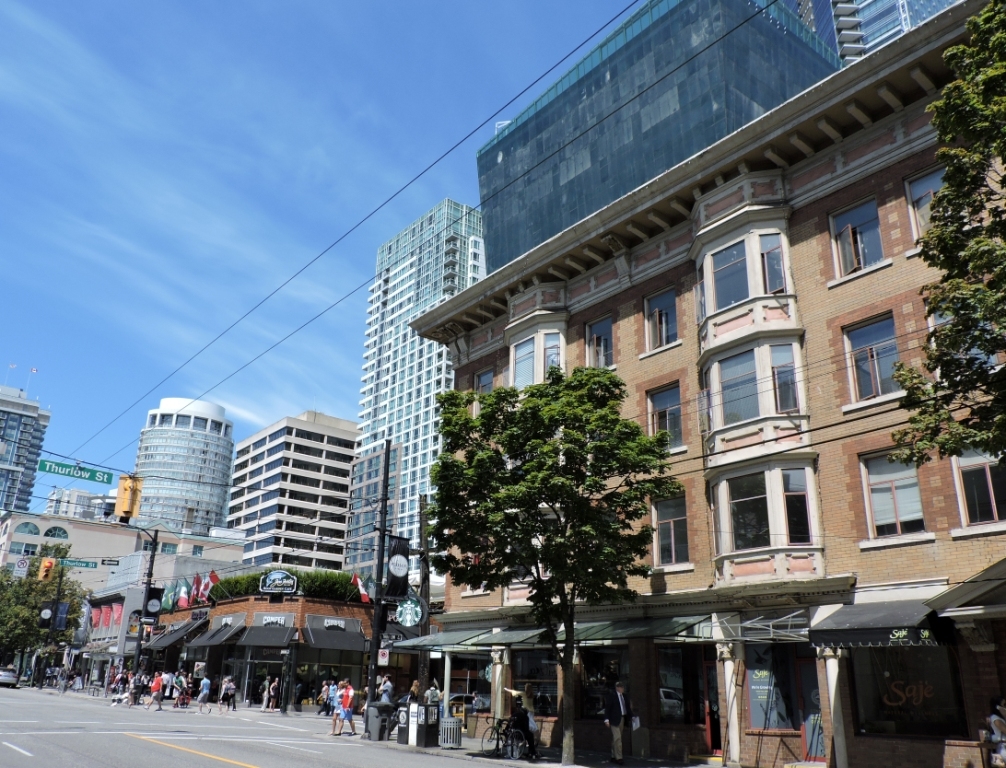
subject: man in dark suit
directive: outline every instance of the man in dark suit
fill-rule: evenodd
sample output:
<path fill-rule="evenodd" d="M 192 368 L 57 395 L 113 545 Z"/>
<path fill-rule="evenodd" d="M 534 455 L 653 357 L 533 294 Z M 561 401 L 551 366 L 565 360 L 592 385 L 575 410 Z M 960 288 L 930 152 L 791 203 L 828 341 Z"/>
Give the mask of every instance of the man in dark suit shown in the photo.
<path fill-rule="evenodd" d="M 622 731 L 624 727 L 632 725 L 632 712 L 628 699 L 625 695 L 623 683 L 619 681 L 615 683 L 614 689 L 607 695 L 605 709 L 605 725 L 610 726 L 612 734 L 612 761 L 619 765 L 623 764 L 622 739 Z"/>

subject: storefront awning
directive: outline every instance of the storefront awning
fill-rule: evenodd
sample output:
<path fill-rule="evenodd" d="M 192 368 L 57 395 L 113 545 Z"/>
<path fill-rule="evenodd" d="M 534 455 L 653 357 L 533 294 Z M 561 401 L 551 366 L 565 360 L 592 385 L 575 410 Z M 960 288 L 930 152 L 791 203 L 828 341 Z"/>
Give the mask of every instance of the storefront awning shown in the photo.
<path fill-rule="evenodd" d="M 243 624 L 237 624 L 235 625 L 225 625 L 209 631 L 186 643 L 187 647 L 198 647 L 215 646 L 223 644 L 232 640 L 246 628 Z"/>
<path fill-rule="evenodd" d="M 249 628 L 243 637 L 238 641 L 237 645 L 247 646 L 279 647 L 284 648 L 288 646 L 297 630 L 293 627 L 282 627 L 272 626 L 268 627 L 254 626 Z"/>
<path fill-rule="evenodd" d="M 367 651 L 367 639 L 360 633 L 351 631 L 328 629 L 308 626 L 303 629 L 303 638 L 307 645 L 313 648 L 328 650 Z"/>
<path fill-rule="evenodd" d="M 545 634 L 545 630 L 538 628 L 528 628 L 508 628 L 498 632 L 489 632 L 473 638 L 462 644 L 472 646 L 481 646 L 486 647 L 498 645 L 536 645 Z"/>
<path fill-rule="evenodd" d="M 672 617 L 588 623 L 577 625 L 574 629 L 574 639 L 576 643 L 622 640 L 633 638 L 674 638 L 679 636 L 691 627 L 709 619 L 708 615 L 694 616 Z M 565 633 L 562 629 L 559 633 L 559 643 L 565 639 Z"/>
<path fill-rule="evenodd" d="M 820 647 L 903 646 L 937 645 L 944 643 L 953 633 L 947 633 L 947 622 L 938 618 L 930 607 L 921 602 L 913 601 L 889 601 L 845 605 L 809 628 L 810 643 Z"/>
<path fill-rule="evenodd" d="M 409 640 L 394 643 L 394 650 L 425 649 L 440 649 L 463 645 L 469 640 L 486 633 L 486 628 L 480 629 L 454 630 L 413 638 Z"/>
<path fill-rule="evenodd" d="M 187 621 L 180 627 L 174 630 L 165 631 L 145 645 L 145 649 L 150 650 L 163 649 L 169 647 L 182 639 L 190 632 L 206 623 L 209 619 L 202 619 L 194 621 Z"/>

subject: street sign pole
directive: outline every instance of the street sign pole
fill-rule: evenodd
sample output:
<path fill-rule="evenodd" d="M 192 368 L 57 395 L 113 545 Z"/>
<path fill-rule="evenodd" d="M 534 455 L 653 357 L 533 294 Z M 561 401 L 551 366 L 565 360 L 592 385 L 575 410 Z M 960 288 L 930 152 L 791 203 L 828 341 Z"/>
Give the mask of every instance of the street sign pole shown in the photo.
<path fill-rule="evenodd" d="M 391 439 L 385 439 L 382 491 L 380 506 L 378 547 L 375 580 L 375 604 L 374 604 L 366 702 L 368 706 L 375 700 L 376 690 L 378 651 L 380 647 L 380 639 L 384 624 L 385 606 L 383 585 L 384 570 L 385 543 L 387 532 L 388 503 Z"/>
<path fill-rule="evenodd" d="M 44 683 L 46 666 L 45 662 L 48 658 L 48 647 L 51 646 L 54 627 L 56 623 L 56 617 L 58 614 L 62 587 L 64 568 L 58 565 L 58 576 L 56 594 L 53 606 L 53 615 L 51 616 L 45 645 L 46 651 L 42 656 L 43 662 L 41 675 L 39 675 L 38 688 L 42 690 Z"/>
<path fill-rule="evenodd" d="M 420 552 L 420 596 L 427 606 L 430 598 L 429 574 L 429 554 L 427 534 L 427 494 L 422 494 L 419 498 L 419 530 Z M 419 649 L 419 668 L 418 673 L 420 684 L 420 691 L 424 692 L 429 689 L 430 655 L 429 650 Z M 420 635 L 425 636 L 429 634 L 429 611 L 425 611 L 425 616 L 421 624 Z M 445 693 L 449 699 L 449 681 L 445 681 Z"/>
<path fill-rule="evenodd" d="M 150 555 L 146 577 L 143 589 L 143 595 L 140 612 L 141 621 L 145 613 L 150 589 L 152 585 L 155 557 L 156 557 L 159 531 L 156 528 L 153 533 L 152 540 L 153 546 Z M 142 620 L 138 626 L 137 633 L 133 664 L 133 672 L 138 675 L 142 641 L 144 633 L 144 626 Z"/>

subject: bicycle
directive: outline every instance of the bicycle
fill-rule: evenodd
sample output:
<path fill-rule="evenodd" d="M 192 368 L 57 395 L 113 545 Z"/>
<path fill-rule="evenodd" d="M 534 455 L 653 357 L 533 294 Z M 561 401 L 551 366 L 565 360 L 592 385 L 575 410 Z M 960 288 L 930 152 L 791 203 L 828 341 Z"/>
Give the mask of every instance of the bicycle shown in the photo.
<path fill-rule="evenodd" d="M 516 760 L 523 757 L 527 748 L 527 743 L 524 735 L 513 727 L 512 717 L 508 719 L 497 719 L 493 725 L 483 736 L 481 746 L 482 754 L 487 757 L 495 757 L 501 754 L 503 758 Z"/>

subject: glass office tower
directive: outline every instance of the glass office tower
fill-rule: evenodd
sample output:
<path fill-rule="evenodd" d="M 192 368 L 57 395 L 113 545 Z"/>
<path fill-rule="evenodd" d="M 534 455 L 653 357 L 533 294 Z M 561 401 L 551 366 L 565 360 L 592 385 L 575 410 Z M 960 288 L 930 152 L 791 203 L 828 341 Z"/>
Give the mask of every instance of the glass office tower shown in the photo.
<path fill-rule="evenodd" d="M 163 398 L 158 408 L 148 412 L 147 425 L 141 432 L 136 462 L 136 474 L 143 478 L 139 519 L 143 521 L 159 521 L 176 530 L 207 536 L 211 527 L 223 527 L 226 522 L 226 503 L 229 496 L 234 447 L 231 422 L 226 420 L 224 407 L 205 401 L 191 401 L 186 398 Z"/>
<path fill-rule="evenodd" d="M 397 486 L 389 504 L 389 519 L 398 535 L 409 536 L 418 547 L 418 495 L 429 492 L 429 470 L 440 449 L 435 395 L 453 387 L 453 376 L 446 350 L 437 342 L 421 339 L 408 325 L 412 319 L 485 277 L 485 261 L 481 214 L 475 209 L 447 198 L 377 249 L 377 276 L 370 288 L 360 406 L 361 447 L 353 478 L 353 509 L 347 537 L 345 569 L 363 574 L 373 573 L 377 539 L 370 521 L 376 518 L 382 467 L 374 455 L 383 451 L 386 437 L 395 443 L 391 472 Z M 413 571 L 419 566 L 413 557 Z"/>
<path fill-rule="evenodd" d="M 839 58 L 800 18 L 788 3 L 747 0 L 650 0 L 478 151 L 477 158 L 482 212 L 490 271 L 495 271 L 535 246 L 734 131 L 837 70 Z"/>
<path fill-rule="evenodd" d="M 22 512 L 29 511 L 43 439 L 50 420 L 50 412 L 40 408 L 38 401 L 28 400 L 26 391 L 19 388 L 0 386 L 0 510 Z"/>

